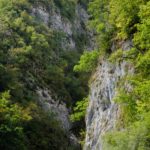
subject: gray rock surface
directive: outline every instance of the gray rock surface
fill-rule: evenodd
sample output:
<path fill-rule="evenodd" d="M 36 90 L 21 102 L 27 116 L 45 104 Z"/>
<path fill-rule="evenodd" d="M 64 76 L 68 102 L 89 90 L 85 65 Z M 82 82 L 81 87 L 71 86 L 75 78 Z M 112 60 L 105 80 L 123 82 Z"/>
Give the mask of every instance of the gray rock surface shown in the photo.
<path fill-rule="evenodd" d="M 133 74 L 134 72 L 132 65 L 124 61 L 119 63 L 112 64 L 106 59 L 101 59 L 95 72 L 91 79 L 90 85 L 90 89 L 89 100 L 90 98 L 89 106 L 87 110 L 86 121 L 86 138 L 84 148 L 84 150 L 103 150 L 102 137 L 104 135 L 109 131 L 113 130 L 116 126 L 116 122 L 119 116 L 119 107 L 113 100 L 113 99 L 117 94 L 118 83 L 120 82 L 120 79 L 129 74 Z M 121 43 L 121 46 L 123 50 L 129 50 L 132 46 L 132 42 L 129 40 L 126 41 Z M 129 88 L 131 87 L 127 84 L 128 85 L 124 85 L 124 86 Z M 114 49 L 114 44 L 113 47 Z"/>
<path fill-rule="evenodd" d="M 78 43 L 76 41 L 75 36 L 86 35 L 87 39 L 89 39 L 89 40 L 83 49 L 88 50 L 93 50 L 95 46 L 95 43 L 93 37 L 93 33 L 86 28 L 87 20 L 88 22 L 89 17 L 86 10 L 80 5 L 77 5 L 75 11 L 75 18 L 72 20 L 70 20 L 61 15 L 59 8 L 55 7 L 52 7 L 51 10 L 47 10 L 44 6 L 37 6 L 32 8 L 32 16 L 34 16 L 41 21 L 47 26 L 52 29 L 52 30 L 61 32 L 65 35 L 61 45 L 62 49 L 67 50 L 75 50 L 77 49 L 77 45 Z"/>
<path fill-rule="evenodd" d="M 48 112 L 49 111 L 53 112 L 56 117 L 57 120 L 61 122 L 62 127 L 66 130 L 69 131 L 69 130 L 71 126 L 71 124 L 69 120 L 69 112 L 67 108 L 65 103 L 58 101 L 60 100 L 55 100 L 52 98 L 50 90 L 46 89 L 42 89 L 38 88 L 37 93 L 39 98 L 38 99 L 39 102 L 43 109 L 44 110 Z"/>

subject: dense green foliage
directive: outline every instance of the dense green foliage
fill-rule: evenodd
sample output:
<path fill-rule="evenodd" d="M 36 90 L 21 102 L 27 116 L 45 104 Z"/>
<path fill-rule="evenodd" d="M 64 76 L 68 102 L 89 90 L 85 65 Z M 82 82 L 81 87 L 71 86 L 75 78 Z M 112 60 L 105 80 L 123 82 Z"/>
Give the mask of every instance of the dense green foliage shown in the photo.
<path fill-rule="evenodd" d="M 82 48 L 84 45 L 80 39 L 81 46 L 79 47 L 78 51 L 71 52 L 67 50 L 63 50 L 61 47 L 61 42 L 63 41 L 64 35 L 60 32 L 53 30 L 49 28 L 30 14 L 32 10 L 33 5 L 37 5 L 36 1 L 32 2 L 26 0 L 17 2 L 17 0 L 12 3 L 11 1 L 1 0 L 0 3 L 1 10 L 0 13 L 0 34 L 1 38 L 0 45 L 1 50 L 0 63 L 0 67 L 1 73 L 0 79 L 1 91 L 10 90 L 11 94 L 17 99 L 30 99 L 33 94 L 33 91 L 27 89 L 35 90 L 35 86 L 46 86 L 57 93 L 58 97 L 70 104 L 69 100 L 77 98 L 82 98 L 85 92 L 83 87 L 86 87 L 85 83 L 81 81 L 79 76 L 72 72 L 74 64 L 78 61 Z M 79 84 L 82 89 L 83 94 L 76 88 Z M 67 90 L 74 89 L 74 95 L 69 95 L 72 93 Z M 68 82 L 72 82 L 78 84 L 74 87 Z M 52 1 L 47 1 L 48 4 L 52 7 Z M 75 35 L 79 38 L 81 35 Z M 43 4 L 43 6 L 46 2 L 46 0 Z M 63 9 L 63 5 L 61 8 Z M 68 86 L 72 86 L 71 88 Z"/>
<path fill-rule="evenodd" d="M 78 135 L 79 143 L 82 145 L 80 146 L 84 146 L 85 136 L 86 132 L 85 127 L 85 119 L 86 111 L 88 106 L 89 100 L 88 98 L 83 98 L 83 100 L 77 101 L 75 107 L 73 109 L 73 114 L 71 114 L 70 119 L 71 121 L 76 123 L 76 125 L 77 123 L 79 127 L 75 130 L 76 132 L 77 137 Z"/>
<path fill-rule="evenodd" d="M 79 99 L 81 99 L 87 94 L 88 90 L 86 76 L 73 72 L 73 67 L 78 61 L 85 45 L 86 38 L 86 34 L 77 32 L 72 35 L 77 45 L 77 49 L 73 51 L 69 49 L 63 49 L 62 42 L 66 37 L 66 33 L 62 33 L 62 31 L 52 29 L 49 25 L 47 25 L 37 16 L 33 14 L 33 8 L 43 7 L 48 12 L 59 10 L 63 18 L 71 22 L 75 17 L 75 9 L 80 1 L 72 0 L 64 0 L 62 1 L 54 0 L 0 0 L 0 76 L 0 93 L 2 93 L 0 97 L 0 149 L 12 149 L 17 150 L 26 149 L 31 150 L 52 149 L 69 149 L 73 147 L 70 143 L 68 133 L 65 133 L 61 127 L 60 123 L 53 116 L 52 112 L 43 112 L 41 108 L 37 104 L 37 94 L 36 92 L 39 87 L 49 89 L 53 95 L 54 100 L 59 99 L 65 102 L 69 108 Z M 85 0 L 80 2 L 85 4 Z M 5 91 L 10 91 L 8 95 Z"/>
<path fill-rule="evenodd" d="M 80 60 L 76 66 L 74 66 L 74 71 L 76 72 L 80 72 L 91 73 L 94 69 L 95 67 L 96 69 L 97 62 L 99 55 L 98 51 L 94 50 L 96 51 L 86 52 L 88 51 L 84 52 L 85 53 L 81 56 Z"/>
<path fill-rule="evenodd" d="M 27 109 L 20 106 L 17 104 L 11 104 L 9 92 L 1 93 L 0 102 L 0 149 L 13 150 L 11 149 L 18 150 L 22 149 L 25 150 L 32 150 L 49 149 L 49 147 L 54 150 L 59 148 L 60 143 L 63 149 L 65 149 L 68 145 L 68 149 L 69 149 L 67 136 L 66 135 L 59 125 L 59 122 L 55 120 L 55 118 L 54 114 L 49 113 L 45 114 L 46 113 L 42 111 L 34 104 L 30 104 Z"/>
<path fill-rule="evenodd" d="M 29 150 L 37 150 L 46 149 L 59 150 L 61 144 L 61 149 L 72 149 L 68 137 L 59 124 L 52 112 L 45 113 L 36 103 L 37 96 L 36 91 L 38 87 L 44 87 L 50 89 L 51 92 L 54 93 L 53 98 L 56 96 L 67 104 L 67 106 L 75 106 L 71 118 L 75 123 L 75 131 L 79 132 L 79 130 L 85 128 L 84 118 L 88 101 L 83 97 L 87 97 L 88 89 L 87 81 L 96 67 L 99 55 L 105 56 L 109 56 L 109 61 L 115 63 L 119 63 L 124 60 L 130 62 L 134 68 L 135 72 L 133 76 L 128 76 L 123 79 L 118 86 L 118 94 L 114 99 L 120 106 L 121 112 L 120 117 L 117 123 L 117 129 L 109 133 L 104 136 L 104 149 L 109 150 L 148 150 L 150 146 L 150 75 L 150 4 L 149 0 L 90 0 L 55 0 L 0 0 L 0 92 L 0 149 Z M 73 51 L 67 50 L 62 48 L 62 42 L 66 35 L 60 31 L 57 31 L 44 24 L 38 17 L 32 14 L 32 8 L 40 5 L 44 6 L 48 12 L 58 8 L 63 18 L 73 23 L 75 16 L 75 11 L 78 3 L 82 4 L 84 8 L 88 7 L 90 15 L 89 27 L 93 29 L 97 37 L 97 42 L 99 51 L 92 51 L 83 53 L 84 45 L 88 43 L 88 39 L 86 34 L 73 32 L 72 38 L 75 40 L 77 50 Z M 133 44 L 131 51 L 126 51 L 122 50 L 121 45 L 125 40 L 132 40 Z M 112 52 L 113 45 L 115 45 L 116 52 Z M 122 87 L 123 84 L 131 86 Z"/>
<path fill-rule="evenodd" d="M 101 52 L 101 53 L 103 52 L 107 52 L 111 51 L 109 49 L 111 45 L 111 40 L 113 28 L 109 25 L 108 21 L 109 13 L 109 7 L 108 5 L 109 1 L 107 0 L 92 0 L 94 1 L 90 1 L 89 6 L 89 12 L 91 15 L 91 21 L 90 19 L 89 24 L 90 28 L 91 28 L 96 32 L 97 38 L 97 45 L 98 45 Z"/>
<path fill-rule="evenodd" d="M 51 150 L 61 149 L 66 150 L 66 147 L 68 150 L 72 150 L 74 146 L 72 145 L 71 145 L 68 134 L 66 133 L 65 132 L 61 125 L 59 121 L 56 120 L 55 116 L 52 112 L 48 112 L 47 114 L 40 109 L 35 107 L 35 108 L 30 109 L 32 110 L 32 120 L 26 124 L 24 124 L 24 132 L 26 143 L 24 143 L 26 147 L 27 150 L 39 150 L 43 149 L 46 150 L 53 149 Z M 21 147 L 20 149 L 22 149 Z"/>
<path fill-rule="evenodd" d="M 74 0 L 60 0 L 62 1 L 58 0 L 54 0 L 54 1 L 59 8 L 60 8 L 61 12 L 62 15 L 67 17 L 68 18 L 72 19 L 70 20 L 74 19 L 75 15 L 75 9 L 76 5 L 74 4 L 76 4 Z"/>
<path fill-rule="evenodd" d="M 88 104 L 88 98 L 84 98 L 83 100 L 77 102 L 75 107 L 74 108 L 74 112 L 71 116 L 71 120 L 74 121 L 79 121 L 83 119 L 84 119 L 86 112 L 86 111 Z"/>
<path fill-rule="evenodd" d="M 8 92 L 4 92 L 6 93 L 2 93 L 0 99 L 0 148 L 3 149 L 21 149 L 19 148 L 25 149 L 24 141 L 23 126 L 22 128 L 23 123 L 28 122 L 31 118 L 28 111 L 27 110 L 23 110 L 23 108 L 22 108 L 16 104 L 10 104 L 10 100 L 9 102 L 10 96 Z"/>
<path fill-rule="evenodd" d="M 150 2 L 147 0 L 123 0 L 108 0 L 102 1 L 98 0 L 94 0 L 90 2 L 89 9 L 92 14 L 91 21 L 91 25 L 95 28 L 98 34 L 99 43 L 104 42 L 105 43 L 109 42 L 109 47 L 105 47 L 103 50 L 107 52 L 111 50 L 111 46 L 114 42 L 117 50 L 118 51 L 113 52 L 110 57 L 109 60 L 114 63 L 119 63 L 124 60 L 129 61 L 134 66 L 135 72 L 133 76 L 128 76 L 122 80 L 119 85 L 117 98 L 116 96 L 114 100 L 120 105 L 121 112 L 120 117 L 117 123 L 118 130 L 110 132 L 104 136 L 104 149 L 109 150 L 148 150 L 150 147 L 150 130 L 149 126 L 150 120 L 150 106 L 149 108 L 150 101 L 150 97 L 149 93 L 150 89 L 150 78 L 149 74 L 150 64 L 150 27 L 149 29 L 150 21 Z M 133 42 L 133 48 L 129 51 L 123 51 L 120 47 L 119 43 L 131 38 Z M 104 37 L 111 34 L 111 37 L 109 41 Z M 130 86 L 125 87 L 121 86 L 129 84 Z"/>

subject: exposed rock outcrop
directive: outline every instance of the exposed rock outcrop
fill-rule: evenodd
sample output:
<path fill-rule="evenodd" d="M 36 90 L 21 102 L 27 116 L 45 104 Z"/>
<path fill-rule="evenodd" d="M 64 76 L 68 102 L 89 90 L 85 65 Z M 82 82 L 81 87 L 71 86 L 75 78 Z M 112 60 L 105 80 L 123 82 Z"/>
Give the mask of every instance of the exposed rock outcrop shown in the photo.
<path fill-rule="evenodd" d="M 103 150 L 102 140 L 102 136 L 107 132 L 111 130 L 115 129 L 117 118 L 118 120 L 119 114 L 119 107 L 113 100 L 113 99 L 117 94 L 118 82 L 119 84 L 120 79 L 129 74 L 133 74 L 134 70 L 132 66 L 128 63 L 124 61 L 119 63 L 112 64 L 106 59 L 101 59 L 99 63 L 95 73 L 92 77 L 90 85 L 90 89 L 89 100 L 90 98 L 89 106 L 87 111 L 86 120 L 86 139 L 85 143 L 84 150 Z M 124 50 L 128 50 L 132 47 L 132 43 L 130 40 L 125 42 L 121 43 L 121 48 Z"/>
<path fill-rule="evenodd" d="M 32 15 L 36 17 L 39 21 L 41 21 L 47 26 L 53 30 L 55 31 L 62 32 L 64 35 L 61 46 L 63 50 L 77 50 L 78 45 L 76 37 L 77 38 L 81 38 L 82 41 L 83 37 L 87 39 L 84 41 L 88 42 L 84 44 L 84 49 L 90 50 L 94 50 L 93 49 L 95 45 L 93 37 L 93 33 L 86 28 L 86 24 L 89 18 L 87 11 L 80 5 L 78 4 L 75 9 L 75 18 L 74 16 L 73 20 L 70 20 L 61 15 L 59 8 L 55 7 L 51 7 L 50 11 L 49 9 L 48 11 L 45 5 L 45 7 L 40 5 L 41 6 L 36 5 L 38 6 L 32 8 Z"/>
<path fill-rule="evenodd" d="M 77 148 L 75 149 L 80 149 L 80 144 L 79 146 L 78 140 L 74 134 L 70 131 L 72 125 L 69 119 L 69 110 L 64 102 L 57 100 L 55 100 L 52 98 L 50 90 L 46 89 L 44 89 L 38 88 L 37 91 L 39 105 L 41 105 L 42 109 L 47 112 L 51 112 L 58 121 L 59 123 L 60 121 L 60 127 L 61 125 L 63 129 L 64 129 L 70 140 L 71 145 L 72 145 Z"/>
<path fill-rule="evenodd" d="M 49 111 L 53 112 L 53 115 L 55 115 L 57 120 L 61 122 L 62 127 L 66 130 L 69 131 L 69 130 L 71 126 L 69 119 L 69 111 L 66 106 L 66 104 L 58 100 L 54 100 L 51 95 L 50 91 L 47 89 L 43 89 L 45 90 L 38 88 L 37 92 L 39 99 L 38 97 L 39 102 L 43 109 L 44 110 L 48 112 Z"/>

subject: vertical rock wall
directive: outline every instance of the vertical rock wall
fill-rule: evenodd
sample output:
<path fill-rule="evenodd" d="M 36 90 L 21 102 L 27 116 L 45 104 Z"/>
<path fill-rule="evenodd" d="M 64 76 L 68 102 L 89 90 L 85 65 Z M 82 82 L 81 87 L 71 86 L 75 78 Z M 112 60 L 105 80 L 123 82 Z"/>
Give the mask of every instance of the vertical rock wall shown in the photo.
<path fill-rule="evenodd" d="M 131 74 L 133 73 L 133 69 L 131 65 L 124 61 L 119 63 L 112 64 L 106 59 L 102 59 L 99 63 L 95 73 L 92 77 L 90 85 L 90 89 L 89 100 L 90 98 L 89 106 L 87 111 L 86 120 L 86 139 L 85 143 L 84 150 L 103 150 L 102 145 L 102 136 L 107 132 L 115 128 L 115 125 L 117 120 L 119 116 L 119 107 L 113 100 L 117 93 L 118 84 L 121 78 L 127 75 L 127 74 Z M 122 48 L 122 49 L 127 50 L 131 48 L 132 42 L 130 41 L 126 41 L 126 42 L 121 44 Z"/>

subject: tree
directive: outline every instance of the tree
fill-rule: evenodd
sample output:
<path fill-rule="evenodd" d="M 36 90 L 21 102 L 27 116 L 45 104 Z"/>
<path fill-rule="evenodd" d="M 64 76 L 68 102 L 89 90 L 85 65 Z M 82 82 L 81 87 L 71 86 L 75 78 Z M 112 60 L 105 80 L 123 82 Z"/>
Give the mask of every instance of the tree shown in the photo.
<path fill-rule="evenodd" d="M 98 58 L 99 56 L 99 52 L 95 50 L 96 51 L 90 51 L 92 52 L 85 51 L 83 55 L 81 56 L 80 60 L 76 66 L 74 67 L 74 71 L 79 72 L 83 72 L 88 73 L 92 72 L 95 67 L 96 67 Z"/>
<path fill-rule="evenodd" d="M 26 149 L 24 132 L 23 131 L 23 125 L 26 121 L 27 122 L 32 119 L 28 111 L 19 106 L 20 105 L 15 104 L 11 104 L 10 99 L 10 97 L 9 92 L 5 92 L 0 94 L 0 147 L 1 149 L 5 149 L 9 150 L 14 149 L 18 150 L 21 149 Z"/>

